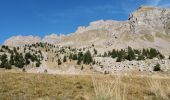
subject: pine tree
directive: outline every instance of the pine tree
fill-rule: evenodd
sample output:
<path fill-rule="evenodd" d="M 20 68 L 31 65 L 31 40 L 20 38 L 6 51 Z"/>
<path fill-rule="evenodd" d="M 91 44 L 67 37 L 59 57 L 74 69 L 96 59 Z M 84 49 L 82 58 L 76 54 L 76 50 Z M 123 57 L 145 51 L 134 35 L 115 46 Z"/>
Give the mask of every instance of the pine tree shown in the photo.
<path fill-rule="evenodd" d="M 135 57 L 136 59 L 135 54 L 132 48 L 130 47 L 128 47 L 128 53 L 126 59 L 130 61 L 135 59 Z"/>
<path fill-rule="evenodd" d="M 73 59 L 72 53 L 71 52 L 69 56 L 70 62 L 72 58 Z"/>
<path fill-rule="evenodd" d="M 88 65 L 89 64 L 93 62 L 93 61 L 90 51 L 88 50 L 84 55 L 83 59 L 83 63 Z"/>
<path fill-rule="evenodd" d="M 25 61 L 23 57 L 22 53 L 18 54 L 17 53 L 14 57 L 15 62 L 14 65 L 19 68 L 23 68 L 25 64 Z"/>
<path fill-rule="evenodd" d="M 149 52 L 149 59 L 152 59 L 158 56 L 158 53 L 156 49 L 152 48 L 151 48 Z"/>
<path fill-rule="evenodd" d="M 120 62 L 124 60 L 125 58 L 125 54 L 126 54 L 125 50 L 121 49 L 121 51 L 118 51 L 117 54 L 117 58 L 116 62 Z"/>
<path fill-rule="evenodd" d="M 73 58 L 71 59 L 76 60 L 77 60 L 77 54 L 73 54 Z"/>
<path fill-rule="evenodd" d="M 16 47 L 14 47 L 13 50 L 16 55 L 18 53 L 16 49 Z"/>
<path fill-rule="evenodd" d="M 5 68 L 7 63 L 8 63 L 7 56 L 8 55 L 4 54 L 3 55 L 2 54 L 0 58 L 1 62 L 0 68 Z"/>
<path fill-rule="evenodd" d="M 94 54 L 97 55 L 97 51 L 94 47 Z"/>
<path fill-rule="evenodd" d="M 142 51 L 142 54 L 145 58 L 147 55 L 146 50 L 144 48 Z"/>
<path fill-rule="evenodd" d="M 80 65 L 81 65 L 81 63 L 83 59 L 83 54 L 84 53 L 80 52 L 78 53 L 78 57 L 77 61 L 78 59 L 77 64 Z"/>
<path fill-rule="evenodd" d="M 103 57 L 107 57 L 108 56 L 106 52 L 105 51 Z"/>
<path fill-rule="evenodd" d="M 58 60 L 58 65 L 61 65 L 62 63 L 59 58 Z"/>
<path fill-rule="evenodd" d="M 117 56 L 117 51 L 114 49 L 113 48 L 111 55 L 112 58 L 116 58 Z"/>
<path fill-rule="evenodd" d="M 14 65 L 14 55 L 12 54 L 11 53 L 10 58 L 9 64 Z"/>
<path fill-rule="evenodd" d="M 63 61 L 64 62 L 68 61 L 67 60 L 66 56 L 64 56 Z"/>
<path fill-rule="evenodd" d="M 10 63 L 9 63 L 7 59 L 7 55 L 6 54 L 2 54 L 4 55 L 1 55 L 0 59 L 1 61 L 0 68 L 12 69 L 10 68 L 12 68 Z"/>

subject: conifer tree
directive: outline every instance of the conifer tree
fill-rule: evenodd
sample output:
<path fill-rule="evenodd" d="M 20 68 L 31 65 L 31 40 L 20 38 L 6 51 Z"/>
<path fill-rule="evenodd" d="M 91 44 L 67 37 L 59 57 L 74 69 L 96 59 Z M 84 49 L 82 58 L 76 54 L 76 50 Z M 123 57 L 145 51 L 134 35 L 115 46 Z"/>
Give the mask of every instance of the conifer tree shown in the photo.
<path fill-rule="evenodd" d="M 130 61 L 135 59 L 135 57 L 136 59 L 135 54 L 132 48 L 130 47 L 128 47 L 128 53 L 126 59 Z"/>
<path fill-rule="evenodd" d="M 9 64 L 14 65 L 14 55 L 12 54 L 11 53 L 10 58 Z"/>
<path fill-rule="evenodd" d="M 117 56 L 117 52 L 114 48 L 112 51 L 111 57 L 114 58 L 118 57 Z"/>
<path fill-rule="evenodd" d="M 106 52 L 105 51 L 103 56 L 106 57 L 108 56 Z"/>
<path fill-rule="evenodd" d="M 61 65 L 62 63 L 59 58 L 58 60 L 58 65 Z"/>
<path fill-rule="evenodd" d="M 83 59 L 83 54 L 84 53 L 80 52 L 78 53 L 78 57 L 77 61 L 78 59 L 77 64 L 80 65 Z"/>
<path fill-rule="evenodd" d="M 77 60 L 77 54 L 73 54 L 73 60 Z"/>
<path fill-rule="evenodd" d="M 73 60 L 72 53 L 70 53 L 69 57 L 70 61 L 72 58 Z"/>
<path fill-rule="evenodd" d="M 68 61 L 67 60 L 66 56 L 64 56 L 63 61 L 64 62 Z"/>
<path fill-rule="evenodd" d="M 2 54 L 0 58 L 1 62 L 0 68 L 5 68 L 5 65 L 8 63 L 7 56 L 8 55 L 4 54 L 3 55 Z"/>
<path fill-rule="evenodd" d="M 94 54 L 97 55 L 97 51 L 94 47 Z"/>
<path fill-rule="evenodd" d="M 83 59 L 83 63 L 88 65 L 89 64 L 93 62 L 93 61 L 90 51 L 88 50 L 84 55 Z"/>
<path fill-rule="evenodd" d="M 18 54 L 16 54 L 14 58 L 15 60 L 15 61 L 14 65 L 19 68 L 23 68 L 25 64 L 25 61 L 23 57 L 22 53 Z"/>

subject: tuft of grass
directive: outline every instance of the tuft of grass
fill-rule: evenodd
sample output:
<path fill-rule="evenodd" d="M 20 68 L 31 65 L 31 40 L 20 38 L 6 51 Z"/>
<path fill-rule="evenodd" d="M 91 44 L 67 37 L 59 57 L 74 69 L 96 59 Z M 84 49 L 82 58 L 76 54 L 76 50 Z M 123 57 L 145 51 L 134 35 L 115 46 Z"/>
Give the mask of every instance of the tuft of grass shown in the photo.
<path fill-rule="evenodd" d="M 93 83 L 96 96 L 96 100 L 126 100 L 126 85 L 122 83 L 121 78 L 122 80 L 122 77 L 118 75 L 115 79 L 109 79 L 105 78 L 107 79 L 103 78 L 101 79 L 98 77 L 92 77 L 92 79 Z M 121 88 L 122 87 L 124 88 Z"/>
<path fill-rule="evenodd" d="M 114 86 L 114 82 L 109 80 L 105 82 L 102 82 L 98 80 L 98 79 L 93 77 L 92 79 L 93 83 L 96 96 L 96 100 L 111 100 L 112 97 L 113 99 L 113 91 L 112 91 L 115 87 Z"/>
<path fill-rule="evenodd" d="M 166 91 L 169 91 L 170 87 L 169 88 L 169 83 L 168 85 L 166 80 L 164 85 L 163 85 L 162 81 L 163 83 L 162 79 L 158 79 L 154 78 L 151 77 L 148 81 L 148 84 L 150 88 L 150 92 L 156 96 L 152 98 L 156 99 L 154 100 L 169 100 L 169 96 L 168 98 L 169 93 Z"/>

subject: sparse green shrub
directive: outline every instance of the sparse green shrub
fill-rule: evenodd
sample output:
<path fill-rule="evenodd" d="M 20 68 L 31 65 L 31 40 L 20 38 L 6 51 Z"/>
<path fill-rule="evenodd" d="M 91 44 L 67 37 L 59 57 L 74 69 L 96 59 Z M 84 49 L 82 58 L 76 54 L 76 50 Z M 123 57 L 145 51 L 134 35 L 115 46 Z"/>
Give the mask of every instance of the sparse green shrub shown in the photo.
<path fill-rule="evenodd" d="M 42 62 L 37 61 L 39 62 L 36 62 L 36 67 L 40 67 L 41 63 Z"/>
<path fill-rule="evenodd" d="M 160 68 L 160 64 L 158 62 L 158 64 L 154 66 L 154 71 L 160 71 L 161 69 Z"/>

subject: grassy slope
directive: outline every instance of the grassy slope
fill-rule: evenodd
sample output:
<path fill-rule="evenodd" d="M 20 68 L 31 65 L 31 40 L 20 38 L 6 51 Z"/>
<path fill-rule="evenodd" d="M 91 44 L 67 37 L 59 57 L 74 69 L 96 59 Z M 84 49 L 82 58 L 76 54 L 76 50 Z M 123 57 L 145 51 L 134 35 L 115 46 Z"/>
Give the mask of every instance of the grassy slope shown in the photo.
<path fill-rule="evenodd" d="M 59 75 L 54 75 L 38 74 L 34 74 L 14 73 L 7 73 L 1 72 L 0 75 L 0 100 L 10 100 L 15 98 L 16 99 L 28 99 L 32 100 L 33 99 L 37 100 L 38 98 L 41 99 L 43 98 L 44 99 L 48 98 L 58 100 L 77 99 L 79 100 L 82 97 L 94 97 L 94 91 L 91 79 L 87 76 L 71 76 L 63 75 L 65 76 Z"/>
<path fill-rule="evenodd" d="M 168 98 L 170 91 L 170 79 L 168 78 L 162 78 L 158 77 L 154 78 L 138 76 L 134 75 L 123 76 L 117 75 L 119 76 L 113 75 L 115 76 L 107 75 L 95 75 L 91 76 L 87 75 L 81 75 L 77 76 L 73 75 L 58 75 L 36 74 L 16 73 L 6 72 L 0 71 L 0 100 L 8 100 L 19 99 L 24 100 L 22 99 L 35 100 L 39 99 L 42 100 L 95 100 L 93 99 L 102 100 L 143 100 L 145 97 L 145 100 L 159 100 L 163 98 L 163 100 L 170 99 Z"/>

